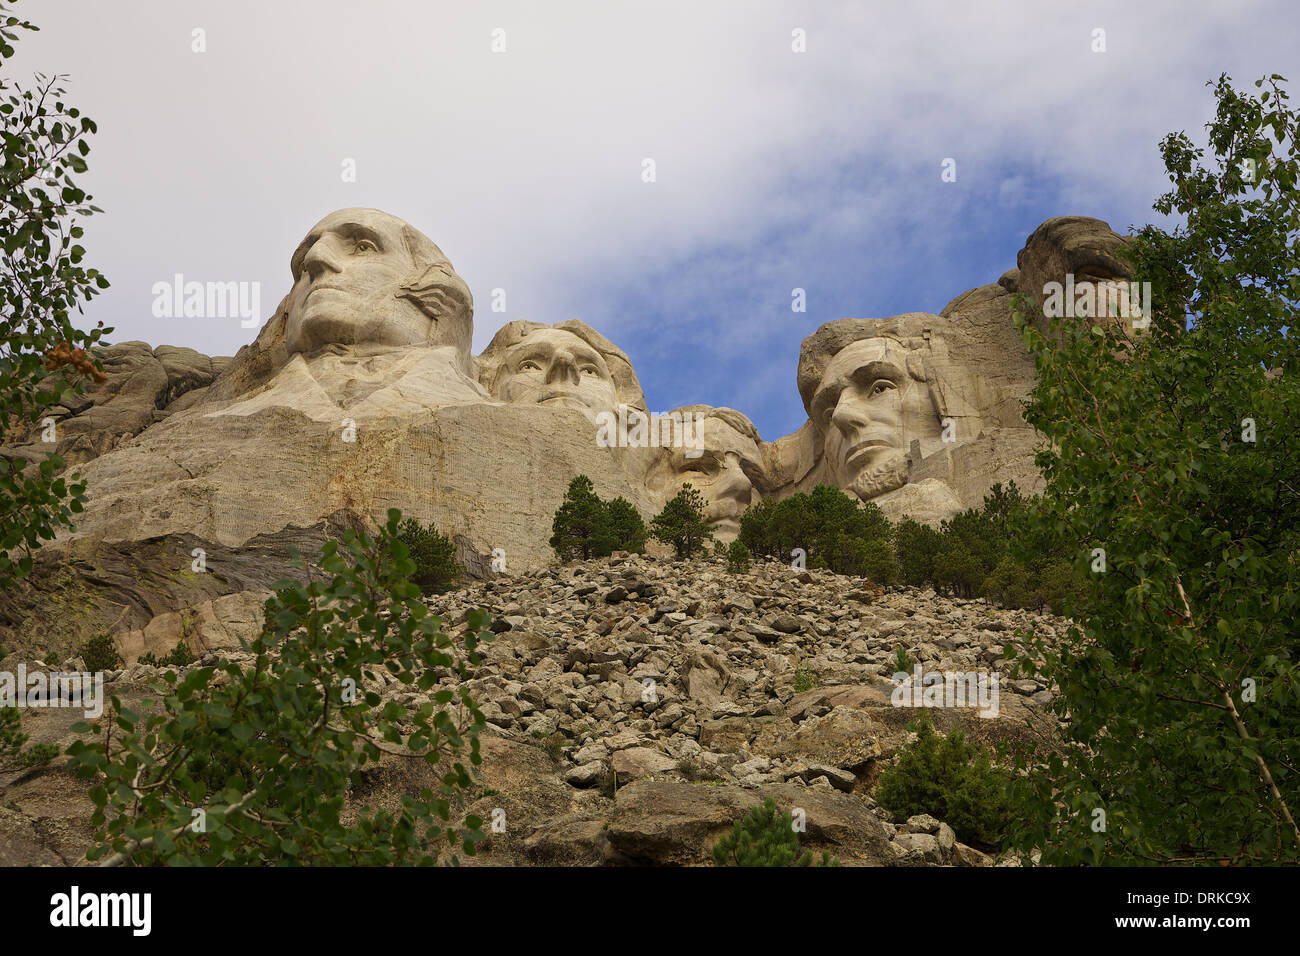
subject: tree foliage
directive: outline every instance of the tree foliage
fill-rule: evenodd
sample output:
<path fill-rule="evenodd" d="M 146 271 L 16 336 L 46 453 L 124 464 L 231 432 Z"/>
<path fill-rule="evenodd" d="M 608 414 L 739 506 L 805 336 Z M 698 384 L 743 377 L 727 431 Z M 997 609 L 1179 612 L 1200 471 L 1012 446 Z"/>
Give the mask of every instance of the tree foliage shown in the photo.
<path fill-rule="evenodd" d="M 21 714 L 17 708 L 5 707 L 0 709 L 0 772 L 24 769 L 50 760 L 58 756 L 59 751 L 57 746 L 48 743 L 26 746 L 29 736 L 21 731 Z"/>
<path fill-rule="evenodd" d="M 651 522 L 651 534 L 659 541 L 672 545 L 678 558 L 691 558 L 704 544 L 714 536 L 706 518 L 706 502 L 702 495 L 690 483 L 686 483 L 678 493 Z"/>
<path fill-rule="evenodd" d="M 749 550 L 741 540 L 737 538 L 731 542 L 726 551 L 727 563 L 727 570 L 731 573 L 741 573 L 749 570 L 751 562 L 751 556 Z"/>
<path fill-rule="evenodd" d="M 755 807 L 733 825 L 732 831 L 719 839 L 711 849 L 716 866 L 777 867 L 815 865 L 811 850 L 800 851 L 800 843 L 792 815 L 779 810 L 773 798 L 768 797 L 763 805 Z M 840 866 L 839 861 L 831 856 L 828 851 L 823 851 L 819 864 L 823 866 Z"/>
<path fill-rule="evenodd" d="M 778 501 L 766 501 L 751 507 L 742 515 L 740 538 L 753 554 L 788 562 L 794 549 L 802 549 L 806 554 L 809 567 L 830 569 L 838 573 L 872 576 L 872 572 L 891 578 L 876 583 L 892 583 L 898 572 L 889 556 L 892 528 L 877 505 L 861 503 L 833 485 L 820 484 L 809 493 L 799 493 Z"/>
<path fill-rule="evenodd" d="M 86 378 L 102 379 L 102 370 L 88 351 L 109 329 L 78 330 L 71 315 L 109 282 L 96 270 L 82 265 L 85 253 L 79 219 L 100 211 L 73 178 L 87 171 L 88 136 L 96 130 L 94 122 L 64 101 L 63 77 L 39 77 L 29 90 L 0 77 L 0 112 L 4 121 L 4 161 L 0 173 L 0 442 L 29 441 L 44 430 L 52 410 L 70 393 L 81 393 Z M 0 460 L 0 589 L 31 572 L 33 552 L 83 508 L 85 486 L 77 476 L 62 477 L 63 459 L 51 453 L 35 459 L 19 456 Z M 37 29 L 31 23 L 6 14 L 8 5 L 0 3 L 0 70 L 11 60 L 18 31 Z"/>
<path fill-rule="evenodd" d="M 585 475 L 578 475 L 571 481 L 563 502 L 553 518 L 552 533 L 549 543 L 561 561 L 609 556 L 615 550 L 643 552 L 649 531 L 635 506 L 620 496 L 606 503 L 595 493 L 593 481 Z"/>
<path fill-rule="evenodd" d="M 460 569 L 455 560 L 456 546 L 449 536 L 441 533 L 431 525 L 425 526 L 413 518 L 406 518 L 399 528 L 398 537 L 407 547 L 409 557 L 416 566 L 411 579 L 426 595 L 446 591 L 460 575 Z"/>
<path fill-rule="evenodd" d="M 1300 545 L 1300 454 L 1294 428 L 1300 417 L 1300 373 L 1293 325 L 1300 288 L 1297 115 L 1288 108 L 1283 77 L 1257 81 L 1258 94 L 1238 92 L 1224 75 L 1213 85 L 1218 107 L 1208 129 L 1208 155 L 1183 132 L 1166 136 L 1160 149 L 1172 187 L 1154 206 L 1181 225 L 1140 229 L 1126 251 L 1139 281 L 1150 281 L 1153 311 L 1148 329 L 1126 319 L 1094 321 L 1017 318 L 1040 375 L 1025 416 L 1052 444 L 1038 456 L 1047 487 L 1035 528 L 1072 552 L 1088 585 L 1072 607 L 1080 626 L 1064 653 L 1047 655 L 1049 674 L 1060 686 L 1057 710 L 1069 714 L 1070 750 L 1027 779 L 1036 791 L 1038 815 L 1024 821 L 1023 841 L 1046 840 L 1043 862 L 1295 862 L 1300 856 L 1296 811 L 1300 801 L 1300 689 L 1295 668 L 1300 629 L 1296 555 Z M 1105 571 L 1096 572 L 1086 556 L 1104 548 Z"/>
<path fill-rule="evenodd" d="M 454 812 L 471 781 L 466 764 L 479 765 L 478 734 L 486 720 L 465 685 L 481 642 L 492 640 L 486 611 L 471 612 L 466 632 L 456 639 L 428 609 L 410 578 L 416 568 L 400 538 L 400 513 L 394 508 L 377 536 L 348 531 L 342 544 L 327 542 L 318 566 L 324 577 L 279 582 L 266 605 L 264 631 L 249 647 L 256 659 L 247 671 L 232 662 L 163 673 L 168 688 L 160 711 L 139 714 L 112 698 L 113 720 L 102 740 L 78 740 L 69 748 L 71 770 L 95 781 L 90 792 L 98 836 L 87 858 L 110 864 L 222 864 L 380 865 L 436 862 L 440 848 L 459 847 L 472 856 L 483 822 L 472 815 L 459 822 Z M 346 803 L 347 794 L 384 752 L 434 765 L 438 783 L 403 798 L 397 811 Z M 428 698 L 414 710 L 382 698 L 372 689 L 381 670 Z M 82 724 L 73 730 L 100 735 L 102 726 Z M 434 690 L 443 675 L 455 684 Z M 356 818 L 345 825 L 345 806 Z"/>
<path fill-rule="evenodd" d="M 614 549 L 638 553 L 643 552 L 649 533 L 647 527 L 633 504 L 620 496 L 607 503 L 605 507 L 605 522 L 606 538 L 601 544 L 602 551 L 607 545 L 611 554 Z"/>
<path fill-rule="evenodd" d="M 1010 818 L 1014 815 L 1011 773 L 992 765 L 987 755 L 966 742 L 964 732 L 958 728 L 944 737 L 936 733 L 928 718 L 923 718 L 909 727 L 918 737 L 900 750 L 896 762 L 881 775 L 874 796 L 879 804 L 902 820 L 920 814 L 928 814 L 948 824 L 962 842 L 989 848 L 1004 849 L 1007 839 Z"/>
<path fill-rule="evenodd" d="M 106 671 L 119 669 L 124 665 L 111 634 L 101 633 L 83 642 L 78 649 L 78 654 L 90 672 Z"/>
<path fill-rule="evenodd" d="M 995 484 L 978 509 L 969 509 L 942 523 L 938 530 L 905 518 L 894 527 L 894 545 L 901 581 L 912 586 L 930 585 L 938 591 L 966 598 L 980 596 L 1008 607 L 1046 609 L 1062 614 L 1067 599 L 1077 591 L 1080 583 L 1071 563 L 1076 549 L 1039 532 L 1032 517 L 1040 504 L 1038 497 L 1024 497 L 1013 480 L 1006 486 Z"/>
<path fill-rule="evenodd" d="M 156 667 L 184 667 L 194 662 L 195 656 L 183 638 L 173 646 L 172 650 L 160 658 L 151 652 L 144 654 L 138 659 L 138 663 L 147 664 Z"/>

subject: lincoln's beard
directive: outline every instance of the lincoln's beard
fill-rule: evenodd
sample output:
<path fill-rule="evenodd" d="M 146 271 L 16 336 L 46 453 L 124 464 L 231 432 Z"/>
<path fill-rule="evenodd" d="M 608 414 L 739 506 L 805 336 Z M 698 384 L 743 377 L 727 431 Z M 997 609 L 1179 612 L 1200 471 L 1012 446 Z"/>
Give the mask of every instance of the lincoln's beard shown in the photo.
<path fill-rule="evenodd" d="M 896 450 L 883 461 L 876 465 L 862 470 L 851 481 L 848 489 L 862 501 L 868 501 L 888 492 L 901 487 L 907 482 L 910 461 L 907 454 L 900 450 Z"/>

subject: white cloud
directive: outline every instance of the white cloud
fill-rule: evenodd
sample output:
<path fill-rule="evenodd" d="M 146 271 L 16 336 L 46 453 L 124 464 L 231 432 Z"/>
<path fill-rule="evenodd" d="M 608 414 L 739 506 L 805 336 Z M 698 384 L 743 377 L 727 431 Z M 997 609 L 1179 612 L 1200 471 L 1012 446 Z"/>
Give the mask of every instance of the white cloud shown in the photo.
<path fill-rule="evenodd" d="M 1225 69 L 1242 83 L 1292 63 L 1297 13 L 1285 0 L 1068 4 L 910 2 L 902 5 L 756 2 L 535 2 L 445 3 L 231 0 L 186 4 L 149 0 L 125 4 L 67 0 L 57 5 L 19 4 L 43 31 L 22 37 L 9 75 L 24 79 L 33 71 L 72 72 L 69 98 L 100 123 L 85 183 L 108 213 L 88 223 L 89 258 L 114 284 L 88 313 L 116 326 L 115 340 L 136 338 L 230 354 L 254 335 L 234 321 L 159 320 L 150 316 L 150 285 L 177 272 L 200 280 L 260 280 L 267 312 L 288 288 L 288 255 L 311 223 L 338 206 L 375 205 L 412 221 L 443 247 L 476 293 L 478 348 L 509 318 L 555 321 L 580 314 L 617 338 L 621 317 L 587 315 L 594 287 L 632 286 L 706 250 L 767 233 L 785 236 L 783 254 L 840 255 L 845 245 L 883 245 L 902 227 L 922 234 L 968 200 L 940 191 L 939 161 L 957 158 L 958 184 L 1014 204 L 1026 169 L 1061 188 L 1060 214 L 1091 213 L 1103 198 L 1114 207 L 1146 203 L 1163 186 L 1155 144 L 1168 129 L 1200 127 L 1212 101 L 1202 82 Z M 829 195 L 816 178 L 841 162 L 861 171 L 854 196 Z M 777 258 L 755 264 L 755 278 L 788 285 Z M 488 311 L 490 289 L 508 289 L 510 313 Z M 1107 29 L 1107 53 L 1090 53 L 1091 30 Z M 190 52 L 190 31 L 207 30 L 207 53 Z M 640 162 L 654 157 L 659 181 L 641 183 Z M 506 30 L 507 53 L 490 53 L 491 30 Z M 357 161 L 357 183 L 339 181 L 344 157 Z M 794 27 L 807 30 L 807 53 L 789 49 Z"/>

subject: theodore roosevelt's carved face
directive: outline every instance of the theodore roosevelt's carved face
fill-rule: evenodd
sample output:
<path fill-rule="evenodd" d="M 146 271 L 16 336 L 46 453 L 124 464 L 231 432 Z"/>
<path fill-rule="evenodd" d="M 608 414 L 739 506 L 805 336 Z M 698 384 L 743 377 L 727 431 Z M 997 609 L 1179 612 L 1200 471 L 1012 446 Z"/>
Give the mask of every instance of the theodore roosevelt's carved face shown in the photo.
<path fill-rule="evenodd" d="M 700 493 L 706 502 L 706 518 L 716 534 L 733 537 L 739 530 L 740 517 L 747 508 L 761 500 L 760 487 L 766 487 L 765 464 L 756 431 L 744 416 L 730 409 L 709 411 L 702 408 L 681 410 L 682 420 L 692 422 L 688 433 L 683 431 L 683 440 L 665 448 L 649 479 L 652 489 L 665 499 L 672 498 L 686 482 Z"/>
<path fill-rule="evenodd" d="M 755 483 L 763 467 L 761 453 L 757 442 L 718 418 L 706 418 L 703 424 L 703 452 L 696 458 L 686 457 L 688 449 L 672 448 L 672 464 L 677 467 L 679 480 L 690 482 L 707 501 L 706 517 L 715 532 L 723 534 L 738 534 L 740 517 L 747 508 L 758 500 Z"/>
<path fill-rule="evenodd" d="M 345 208 L 326 217 L 311 229 L 293 255 L 290 266 L 295 281 L 289 298 L 286 329 L 288 351 L 309 353 L 329 344 L 403 347 L 412 345 L 455 346 L 467 357 L 472 335 L 472 300 L 469 290 L 436 245 L 408 224 L 379 210 Z"/>
<path fill-rule="evenodd" d="M 828 469 L 834 483 L 865 501 L 902 486 L 907 481 L 908 461 L 907 427 L 935 415 L 928 386 L 909 375 L 906 349 L 890 338 L 869 338 L 850 343 L 831 359 L 812 397 L 811 418 L 822 433 Z"/>
<path fill-rule="evenodd" d="M 504 352 L 500 372 L 495 377 L 493 392 L 497 398 L 509 402 L 575 408 L 594 420 L 598 412 L 615 412 L 618 402 L 615 383 L 601 353 L 577 335 L 560 329 L 543 328 L 532 331 Z"/>

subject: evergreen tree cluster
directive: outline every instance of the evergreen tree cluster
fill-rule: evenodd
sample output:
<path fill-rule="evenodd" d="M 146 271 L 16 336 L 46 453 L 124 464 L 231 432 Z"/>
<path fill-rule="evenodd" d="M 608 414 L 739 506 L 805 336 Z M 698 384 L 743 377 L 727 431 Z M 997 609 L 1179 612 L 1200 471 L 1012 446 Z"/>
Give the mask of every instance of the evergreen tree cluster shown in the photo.
<path fill-rule="evenodd" d="M 838 573 L 868 576 L 886 585 L 897 582 L 897 569 L 891 547 L 892 531 L 888 520 L 875 504 L 862 504 L 834 486 L 823 484 L 814 488 L 811 493 L 800 493 L 778 501 L 765 501 L 748 509 L 741 519 L 740 538 L 754 555 L 789 562 L 798 548 L 804 551 L 808 567 L 829 569 Z"/>
<path fill-rule="evenodd" d="M 882 774 L 874 794 L 878 803 L 901 821 L 918 814 L 927 814 L 950 825 L 961 842 L 988 850 L 1005 849 L 1009 829 L 1008 824 L 1014 810 L 1014 791 L 1010 772 L 991 763 L 988 756 L 966 741 L 964 732 L 958 728 L 945 736 L 937 734 L 927 716 L 908 727 L 917 738 L 900 750 L 896 762 Z"/>
<path fill-rule="evenodd" d="M 754 807 L 743 817 L 734 823 L 732 831 L 719 839 L 712 849 L 715 866 L 763 867 L 808 866 L 816 865 L 811 850 L 802 850 L 792 815 L 779 810 L 773 798 L 768 797 L 763 805 Z M 824 850 L 819 865 L 837 867 L 841 863 Z"/>
<path fill-rule="evenodd" d="M 652 534 L 657 540 L 673 546 L 677 558 L 689 558 L 702 548 L 705 542 L 713 538 L 713 533 L 706 517 L 706 503 L 703 497 L 690 483 L 686 483 L 679 492 L 651 522 Z"/>
<path fill-rule="evenodd" d="M 1066 597 L 1076 591 L 1077 580 L 1070 553 L 1031 531 L 1028 519 L 1038 500 L 1023 496 L 1013 481 L 1005 488 L 995 484 L 981 507 L 960 513 L 936 529 L 907 518 L 892 524 L 874 503 L 860 503 L 836 487 L 823 484 L 809 492 L 752 506 L 741 518 L 740 540 L 754 556 L 789 562 L 802 552 L 808 567 L 863 576 L 880 585 L 931 586 L 937 591 L 967 598 L 981 596 L 1011 607 L 1051 608 L 1060 613 Z"/>
<path fill-rule="evenodd" d="M 906 518 L 894 526 L 894 542 L 901 582 L 911 586 L 929 586 L 940 592 L 966 598 L 982 597 L 1008 607 L 1046 609 L 1063 614 L 1067 598 L 1079 593 L 1080 579 L 1074 566 L 1075 552 L 1036 530 L 1031 518 L 1042 504 L 1038 498 L 1023 496 L 1013 481 L 1006 487 L 995 484 L 979 509 L 967 509 L 934 529 Z"/>
<path fill-rule="evenodd" d="M 864 577 L 879 585 L 931 586 L 938 592 L 968 598 L 981 596 L 1006 606 L 1063 612 L 1066 598 L 1077 593 L 1081 584 L 1070 553 L 1038 531 L 1029 519 L 1039 500 L 1023 496 L 1013 481 L 1005 488 L 995 484 L 981 507 L 960 513 L 936 529 L 907 518 L 892 524 L 874 503 L 862 503 L 827 483 L 781 500 L 766 500 L 748 509 L 741 518 L 739 537 L 728 546 L 715 541 L 715 550 L 733 574 L 747 570 L 752 558 L 805 563 L 798 565 Z M 562 561 L 603 557 L 615 550 L 641 552 L 649 536 L 672 546 L 678 558 L 692 557 L 712 538 L 703 496 L 688 483 L 646 527 L 635 508 L 622 497 L 606 503 L 595 494 L 591 480 L 582 474 L 574 479 L 554 520 L 550 544 Z"/>
<path fill-rule="evenodd" d="M 441 533 L 431 525 L 425 526 L 413 518 L 406 518 L 399 527 L 397 539 L 406 545 L 409 557 L 414 563 L 416 569 L 410 579 L 425 595 L 445 591 L 459 578 L 460 570 L 455 559 L 455 545 L 449 536 Z"/>
<path fill-rule="evenodd" d="M 561 561 L 609 556 L 615 550 L 642 552 L 648 535 L 645 524 L 634 506 L 621 496 L 607 502 L 596 495 L 591 478 L 579 474 L 571 482 L 561 505 L 554 517 L 549 543 Z"/>

